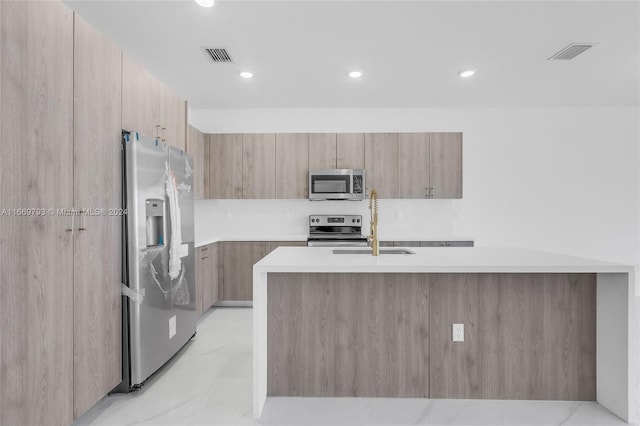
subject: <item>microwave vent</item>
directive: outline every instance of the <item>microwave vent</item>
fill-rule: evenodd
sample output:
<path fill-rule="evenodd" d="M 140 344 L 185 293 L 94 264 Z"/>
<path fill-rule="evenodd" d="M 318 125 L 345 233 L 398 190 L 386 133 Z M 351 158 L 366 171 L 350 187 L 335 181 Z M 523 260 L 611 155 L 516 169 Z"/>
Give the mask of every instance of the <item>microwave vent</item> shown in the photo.
<path fill-rule="evenodd" d="M 549 58 L 547 60 L 570 60 L 574 58 L 589 49 L 594 46 L 594 43 L 572 43 L 562 49 Z"/>
<path fill-rule="evenodd" d="M 215 63 L 232 63 L 233 61 L 228 51 L 224 48 L 220 48 L 202 47 L 205 51 L 213 61 Z"/>

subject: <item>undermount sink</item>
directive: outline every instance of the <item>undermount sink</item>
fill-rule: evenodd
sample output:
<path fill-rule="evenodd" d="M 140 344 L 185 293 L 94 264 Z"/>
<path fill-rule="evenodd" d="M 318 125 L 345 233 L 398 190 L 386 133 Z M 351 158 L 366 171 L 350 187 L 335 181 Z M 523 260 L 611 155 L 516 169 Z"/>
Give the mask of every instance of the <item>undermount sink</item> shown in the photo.
<path fill-rule="evenodd" d="M 373 250 L 369 249 L 333 249 L 331 254 L 362 254 L 371 255 Z M 408 249 L 398 248 L 399 249 L 393 248 L 381 248 L 379 251 L 380 255 L 387 254 L 399 254 L 403 255 L 416 254 Z"/>

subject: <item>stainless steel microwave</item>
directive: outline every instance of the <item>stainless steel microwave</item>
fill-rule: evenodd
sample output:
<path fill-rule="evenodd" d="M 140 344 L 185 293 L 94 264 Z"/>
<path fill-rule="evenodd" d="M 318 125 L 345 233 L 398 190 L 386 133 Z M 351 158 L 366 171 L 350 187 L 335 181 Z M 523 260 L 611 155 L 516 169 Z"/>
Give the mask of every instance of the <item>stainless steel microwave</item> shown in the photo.
<path fill-rule="evenodd" d="M 365 171 L 362 169 L 325 169 L 321 170 L 309 170 L 309 200 L 363 200 L 365 197 Z"/>

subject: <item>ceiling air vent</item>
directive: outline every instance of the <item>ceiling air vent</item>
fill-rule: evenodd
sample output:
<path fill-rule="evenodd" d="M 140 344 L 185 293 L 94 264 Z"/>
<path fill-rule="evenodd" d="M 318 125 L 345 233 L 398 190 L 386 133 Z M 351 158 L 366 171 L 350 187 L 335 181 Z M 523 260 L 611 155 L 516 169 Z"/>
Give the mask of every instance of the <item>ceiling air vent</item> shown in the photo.
<path fill-rule="evenodd" d="M 229 63 L 233 62 L 229 54 L 225 48 L 212 48 L 204 47 L 205 52 L 208 54 L 215 63 Z"/>
<path fill-rule="evenodd" d="M 585 51 L 594 46 L 594 43 L 572 43 L 559 51 L 547 60 L 570 60 L 574 58 Z"/>

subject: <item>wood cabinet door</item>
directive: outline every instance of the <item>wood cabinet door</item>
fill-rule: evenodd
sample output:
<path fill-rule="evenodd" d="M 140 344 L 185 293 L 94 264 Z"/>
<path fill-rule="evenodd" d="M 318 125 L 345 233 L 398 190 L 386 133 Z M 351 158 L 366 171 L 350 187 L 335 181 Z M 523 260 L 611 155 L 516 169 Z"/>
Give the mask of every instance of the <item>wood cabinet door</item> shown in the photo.
<path fill-rule="evenodd" d="M 398 198 L 398 134 L 394 133 L 367 133 L 365 136 L 365 161 L 367 194 L 371 189 L 376 188 L 378 192 L 378 197 L 383 199 L 394 198 Z"/>
<path fill-rule="evenodd" d="M 398 170 L 399 198 L 429 198 L 429 175 L 430 165 L 429 133 L 403 133 L 398 135 Z"/>
<path fill-rule="evenodd" d="M 309 135 L 309 169 L 333 169 L 337 168 L 337 135 L 334 133 L 314 133 Z M 307 186 L 308 184 L 308 174 L 307 176 Z"/>
<path fill-rule="evenodd" d="M 241 134 L 210 134 L 208 137 L 208 165 L 209 169 L 208 184 L 209 193 L 207 198 L 216 199 L 242 199 L 243 167 L 243 142 Z"/>
<path fill-rule="evenodd" d="M 123 53 L 122 64 L 122 125 L 123 129 L 131 131 L 136 131 L 146 136 L 154 138 L 159 135 L 156 127 L 159 123 L 158 109 L 156 105 L 158 91 L 157 86 L 158 82 L 142 65 L 127 55 Z"/>
<path fill-rule="evenodd" d="M 223 289 L 224 300 L 242 301 L 246 300 L 250 302 L 253 298 L 253 265 L 265 256 L 266 247 L 264 242 L 225 242 L 224 247 L 224 291 Z"/>
<path fill-rule="evenodd" d="M 307 241 L 269 241 L 267 242 L 266 243 L 266 248 L 265 255 L 269 254 L 274 250 L 279 247 L 303 246 L 307 246 Z"/>
<path fill-rule="evenodd" d="M 160 117 L 158 123 L 162 128 L 162 139 L 168 144 L 184 151 L 186 146 L 185 144 L 186 124 L 186 105 L 184 101 L 161 82 L 158 80 L 155 85 L 157 92 L 158 105 Z"/>
<path fill-rule="evenodd" d="M 73 246 L 70 216 L 49 215 L 5 216 L 0 219 L 0 425 L 66 425 L 73 421 L 73 361 L 74 335 Z M 15 2 L 1 1 L 0 6 L 0 180 L 0 197 L 3 209 L 30 209 L 71 208 L 73 204 L 73 11 L 61 2 Z"/>
<path fill-rule="evenodd" d="M 309 135 L 301 133 L 290 134 L 276 134 L 276 157 L 275 161 L 276 181 L 276 187 L 275 194 L 277 199 L 303 199 L 308 198 L 309 140 Z"/>
<path fill-rule="evenodd" d="M 337 135 L 337 169 L 365 169 L 365 135 L 362 133 L 341 133 Z"/>
<path fill-rule="evenodd" d="M 101 216 L 82 216 L 77 219 L 74 246 L 74 418 L 79 417 L 116 386 L 121 380 L 122 373 L 121 358 L 121 258 L 118 254 L 121 249 L 121 215 L 107 215 Z M 121 71 L 122 51 L 75 13 L 74 51 L 74 206 L 79 209 L 117 209 L 122 207 L 121 198 L 121 104 L 122 84 Z"/>
<path fill-rule="evenodd" d="M 205 281 L 205 301 L 204 307 L 205 311 L 211 307 L 218 299 L 218 244 L 209 244 L 208 259 L 206 260 L 207 274 Z"/>
<path fill-rule="evenodd" d="M 244 134 L 242 146 L 243 152 L 242 172 L 243 198 L 248 199 L 275 199 L 276 153 L 275 134 Z"/>
<path fill-rule="evenodd" d="M 208 174 L 208 161 L 205 161 L 205 135 L 201 132 L 190 125 L 188 128 L 187 151 L 193 158 L 193 187 L 194 199 L 201 199 L 205 198 L 205 174 Z"/>
<path fill-rule="evenodd" d="M 207 273 L 206 266 L 208 258 L 208 246 L 198 247 L 195 249 L 196 287 L 196 313 L 197 317 L 201 316 L 205 310 L 204 306 L 205 304 L 205 284 Z"/>
<path fill-rule="evenodd" d="M 433 189 L 431 198 L 462 198 L 462 181 L 463 171 L 462 166 L 463 162 L 462 151 L 462 133 L 430 133 L 430 185 Z"/>

